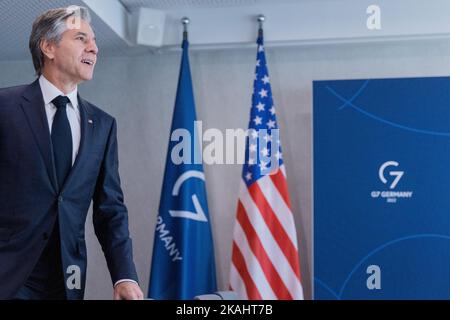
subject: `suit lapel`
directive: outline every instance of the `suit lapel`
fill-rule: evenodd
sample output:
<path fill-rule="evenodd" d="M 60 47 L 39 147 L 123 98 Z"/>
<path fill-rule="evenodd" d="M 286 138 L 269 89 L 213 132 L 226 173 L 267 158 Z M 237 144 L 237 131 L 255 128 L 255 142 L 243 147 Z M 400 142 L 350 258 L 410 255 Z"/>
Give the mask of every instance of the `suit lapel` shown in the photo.
<path fill-rule="evenodd" d="M 27 118 L 28 123 L 31 129 L 44 161 L 49 177 L 55 190 L 58 190 L 56 179 L 56 175 L 53 162 L 51 138 L 46 115 L 44 101 L 38 79 L 36 81 L 29 85 L 24 92 L 21 107 Z"/>
<path fill-rule="evenodd" d="M 94 116 L 87 102 L 85 101 L 78 95 L 78 101 L 80 114 L 81 130 L 81 138 L 79 150 L 73 166 L 65 182 L 64 186 L 68 185 L 75 175 L 80 162 L 83 158 L 88 152 L 93 140 L 94 133 L 96 121 Z"/>
<path fill-rule="evenodd" d="M 31 129 L 45 164 L 49 178 L 56 192 L 59 188 L 57 183 L 53 157 L 53 153 L 50 132 L 46 115 L 44 101 L 38 79 L 28 86 L 24 93 L 21 105 L 22 109 L 26 116 L 29 125 Z M 79 150 L 74 164 L 64 184 L 68 184 L 75 174 L 80 162 L 85 154 L 89 152 L 94 133 L 96 123 L 96 119 L 88 103 L 78 95 L 79 108 L 80 112 L 81 132 L 81 138 Z"/>

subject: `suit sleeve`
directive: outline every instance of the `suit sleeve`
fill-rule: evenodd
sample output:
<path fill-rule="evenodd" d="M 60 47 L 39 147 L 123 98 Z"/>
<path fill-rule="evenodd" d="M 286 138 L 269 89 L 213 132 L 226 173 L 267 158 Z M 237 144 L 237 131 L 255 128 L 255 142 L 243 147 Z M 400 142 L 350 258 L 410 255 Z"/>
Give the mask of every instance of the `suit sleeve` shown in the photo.
<path fill-rule="evenodd" d="M 120 185 L 117 138 L 117 125 L 115 120 L 113 120 L 109 135 L 96 186 L 93 199 L 93 220 L 95 233 L 104 252 L 113 283 L 123 279 L 130 279 L 138 281 L 136 270 L 133 260 L 132 245 L 132 241 L 129 235 L 128 222 L 128 214 L 127 209 L 124 203 L 123 193 Z"/>

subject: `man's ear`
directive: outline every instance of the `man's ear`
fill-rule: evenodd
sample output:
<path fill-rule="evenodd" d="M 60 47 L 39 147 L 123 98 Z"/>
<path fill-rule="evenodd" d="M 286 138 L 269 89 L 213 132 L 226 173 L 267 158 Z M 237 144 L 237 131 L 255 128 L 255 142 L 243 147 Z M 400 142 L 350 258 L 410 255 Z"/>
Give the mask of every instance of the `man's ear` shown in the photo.
<path fill-rule="evenodd" d="M 55 55 L 54 53 L 55 51 L 56 44 L 45 39 L 41 41 L 40 46 L 42 53 L 43 51 L 44 56 L 50 60 L 53 60 Z"/>

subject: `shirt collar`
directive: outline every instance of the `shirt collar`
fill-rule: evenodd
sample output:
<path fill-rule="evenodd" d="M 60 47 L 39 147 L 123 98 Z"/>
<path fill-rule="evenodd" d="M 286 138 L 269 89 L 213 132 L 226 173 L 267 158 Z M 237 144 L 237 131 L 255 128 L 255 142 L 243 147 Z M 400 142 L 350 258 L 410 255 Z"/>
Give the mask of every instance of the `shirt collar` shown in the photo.
<path fill-rule="evenodd" d="M 53 99 L 60 95 L 68 97 L 71 103 L 71 106 L 75 109 L 79 108 L 78 107 L 77 91 L 77 87 L 70 93 L 66 95 L 42 75 L 41 75 L 39 79 L 39 82 L 43 96 L 45 105 L 51 103 Z"/>

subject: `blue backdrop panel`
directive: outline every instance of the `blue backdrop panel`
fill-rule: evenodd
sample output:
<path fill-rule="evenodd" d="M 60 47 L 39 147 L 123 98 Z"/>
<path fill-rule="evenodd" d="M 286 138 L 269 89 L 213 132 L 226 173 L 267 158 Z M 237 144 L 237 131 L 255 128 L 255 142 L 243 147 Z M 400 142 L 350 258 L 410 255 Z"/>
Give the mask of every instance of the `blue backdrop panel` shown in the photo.
<path fill-rule="evenodd" d="M 315 81 L 313 85 L 314 159 L 314 298 L 319 299 L 450 299 L 450 78 L 445 77 L 429 78 L 385 79 L 329 81 Z"/>

